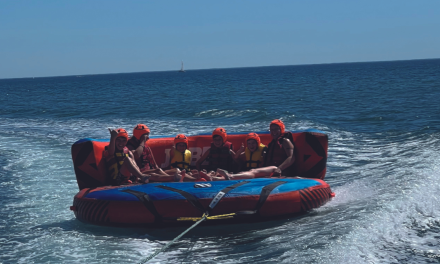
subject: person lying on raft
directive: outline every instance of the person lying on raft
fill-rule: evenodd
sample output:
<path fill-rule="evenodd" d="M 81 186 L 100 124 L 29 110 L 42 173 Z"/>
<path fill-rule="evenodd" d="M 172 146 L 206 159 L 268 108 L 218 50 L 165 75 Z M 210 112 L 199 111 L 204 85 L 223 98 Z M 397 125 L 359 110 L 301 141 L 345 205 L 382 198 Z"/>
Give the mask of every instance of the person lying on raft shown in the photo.
<path fill-rule="evenodd" d="M 174 139 L 174 144 L 170 152 L 170 169 L 179 169 L 182 171 L 183 181 L 209 181 L 212 179 L 209 177 L 204 175 L 202 179 L 198 171 L 199 170 L 191 170 L 191 165 L 192 154 L 188 147 L 188 138 L 183 134 L 178 134 Z M 167 174 L 168 173 L 173 171 L 166 170 Z"/>
<path fill-rule="evenodd" d="M 171 175 L 166 173 L 162 169 L 158 167 L 154 159 L 154 157 L 150 147 L 147 144 L 148 139 L 149 141 L 150 129 L 146 125 L 142 124 L 138 124 L 133 131 L 133 135 L 126 143 L 129 150 L 133 152 L 135 162 L 143 174 L 147 174 L 152 176 L 151 181 L 167 182 L 180 180 L 180 176 L 176 176 L 175 171 Z"/>
<path fill-rule="evenodd" d="M 209 162 L 208 171 L 216 171 L 217 169 L 232 170 L 233 163 L 234 161 L 232 157 L 235 153 L 232 150 L 233 147 L 231 142 L 227 141 L 227 134 L 224 128 L 219 127 L 214 130 L 212 134 L 213 141 L 211 144 L 211 146 L 196 163 L 197 170 L 200 171 L 201 165 L 206 159 Z"/>
<path fill-rule="evenodd" d="M 120 129 L 113 130 L 109 129 L 111 137 L 109 146 L 107 146 L 104 152 L 104 156 L 108 170 L 109 174 L 109 178 L 108 180 L 109 184 L 114 185 L 128 184 L 136 182 L 148 183 L 149 179 L 155 177 L 148 174 L 145 174 L 141 172 L 134 159 L 133 153 L 126 147 L 126 145 L 128 138 L 128 134 L 125 129 L 119 128 Z"/>
<path fill-rule="evenodd" d="M 245 169 L 242 171 L 248 171 L 252 169 L 262 167 L 264 159 L 264 155 L 267 149 L 265 145 L 261 143 L 261 140 L 258 134 L 252 132 L 247 135 L 245 140 L 246 144 L 246 149 L 243 143 L 241 147 L 235 154 L 234 159 L 242 164 L 245 164 Z"/>

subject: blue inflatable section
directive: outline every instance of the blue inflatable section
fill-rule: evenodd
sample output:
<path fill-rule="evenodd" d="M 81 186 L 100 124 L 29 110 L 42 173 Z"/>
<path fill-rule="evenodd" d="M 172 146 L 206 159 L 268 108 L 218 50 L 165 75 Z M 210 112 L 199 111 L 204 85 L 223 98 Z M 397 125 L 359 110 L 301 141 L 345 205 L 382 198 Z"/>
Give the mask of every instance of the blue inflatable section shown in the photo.
<path fill-rule="evenodd" d="M 140 185 L 125 186 L 123 187 L 112 189 L 93 192 L 89 193 L 84 197 L 102 200 L 135 201 L 139 200 L 133 195 L 122 191 L 127 189 L 147 193 L 153 201 L 162 200 L 186 200 L 183 196 L 178 193 L 160 188 L 156 186 L 167 186 L 187 192 L 199 199 L 204 198 L 213 198 L 218 192 L 227 187 L 235 184 L 239 182 L 248 181 L 248 183 L 238 187 L 227 193 L 225 197 L 238 197 L 254 195 L 259 195 L 263 187 L 275 182 L 282 181 L 288 182 L 275 188 L 271 193 L 272 194 L 296 191 L 319 185 L 322 185 L 319 181 L 312 179 L 295 179 L 285 178 L 275 179 L 259 178 L 261 179 L 243 180 L 220 181 L 206 182 L 187 182 L 179 183 L 175 182 L 165 183 L 152 183 Z M 206 184 L 210 184 L 210 187 L 197 188 L 197 184 L 201 185 Z"/>

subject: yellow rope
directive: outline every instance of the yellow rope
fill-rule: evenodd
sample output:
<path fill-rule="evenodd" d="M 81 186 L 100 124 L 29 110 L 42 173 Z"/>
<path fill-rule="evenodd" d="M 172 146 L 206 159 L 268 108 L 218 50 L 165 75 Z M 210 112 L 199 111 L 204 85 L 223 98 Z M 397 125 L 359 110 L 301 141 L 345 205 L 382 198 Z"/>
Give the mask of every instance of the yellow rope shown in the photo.
<path fill-rule="evenodd" d="M 209 220 L 215 220 L 226 219 L 233 218 L 235 215 L 235 213 L 229 213 L 231 214 L 226 214 L 220 215 L 210 216 L 205 219 Z M 197 221 L 201 219 L 201 217 L 181 217 L 176 219 L 178 220 L 176 221 Z"/>

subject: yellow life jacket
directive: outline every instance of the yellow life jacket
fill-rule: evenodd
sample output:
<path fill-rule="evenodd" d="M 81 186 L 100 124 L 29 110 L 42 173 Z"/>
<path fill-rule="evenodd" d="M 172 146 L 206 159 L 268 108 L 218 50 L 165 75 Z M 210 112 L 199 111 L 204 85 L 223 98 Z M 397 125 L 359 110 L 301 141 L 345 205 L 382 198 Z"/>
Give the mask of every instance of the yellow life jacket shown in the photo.
<path fill-rule="evenodd" d="M 187 148 L 184 153 L 174 150 L 174 155 L 171 161 L 171 168 L 177 168 L 184 169 L 188 171 L 190 170 L 191 157 L 192 155 L 191 153 Z"/>
<path fill-rule="evenodd" d="M 121 177 L 120 173 L 120 169 L 124 162 L 125 157 L 128 157 L 128 148 L 125 147 L 123 151 L 124 152 L 115 152 L 113 156 L 110 156 L 106 158 L 107 168 L 108 166 L 108 171 L 110 175 L 110 179 L 115 180 L 119 180 L 117 179 Z"/>
<path fill-rule="evenodd" d="M 249 170 L 253 168 L 261 167 L 262 163 L 263 163 L 263 159 L 262 157 L 263 151 L 266 147 L 265 145 L 260 143 L 260 145 L 255 151 L 251 153 L 249 149 L 246 147 L 245 151 L 246 163 L 246 169 Z"/>

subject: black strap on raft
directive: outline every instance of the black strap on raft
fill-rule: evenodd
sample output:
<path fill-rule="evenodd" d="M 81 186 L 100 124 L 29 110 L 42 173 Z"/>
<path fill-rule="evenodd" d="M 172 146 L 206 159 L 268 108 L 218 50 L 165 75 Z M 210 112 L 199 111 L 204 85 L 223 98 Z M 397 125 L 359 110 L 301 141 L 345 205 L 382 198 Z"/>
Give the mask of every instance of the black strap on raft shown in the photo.
<path fill-rule="evenodd" d="M 256 205 L 255 210 L 251 211 L 242 211 L 235 213 L 238 215 L 250 215 L 259 214 L 259 211 L 264 204 L 271 192 L 277 187 L 283 184 L 287 183 L 287 181 L 276 181 L 278 182 L 274 182 L 268 185 L 263 187 L 260 194 L 259 200 Z"/>
<path fill-rule="evenodd" d="M 265 202 L 272 191 L 277 187 L 283 184 L 287 183 L 287 181 L 279 181 L 272 183 L 262 188 L 262 192 L 261 190 L 259 201 L 258 201 L 256 206 L 255 211 L 258 212 Z"/>
<path fill-rule="evenodd" d="M 198 200 L 198 199 L 191 194 L 182 190 L 170 187 L 168 186 L 160 185 L 155 187 L 160 188 L 167 190 L 179 193 L 180 194 L 184 197 L 195 207 L 203 213 L 205 213 L 205 210 L 203 206 Z"/>
<path fill-rule="evenodd" d="M 208 208 L 207 212 L 209 215 L 219 201 L 229 192 L 234 189 L 245 184 L 249 183 L 249 181 L 243 181 L 227 187 L 223 189 L 219 192 L 217 194 L 213 199 L 210 204 Z"/>
<path fill-rule="evenodd" d="M 156 187 L 171 191 L 177 192 L 187 199 L 192 205 L 203 213 L 206 213 L 208 216 L 210 213 L 218 203 L 227 193 L 236 188 L 245 184 L 249 183 L 249 181 L 242 181 L 230 186 L 226 187 L 217 193 L 216 195 L 211 202 L 207 210 L 206 210 L 196 197 L 189 193 L 182 190 L 162 185 L 156 186 Z"/>
<path fill-rule="evenodd" d="M 127 189 L 126 190 L 122 190 L 122 192 L 130 193 L 131 194 L 137 197 L 144 205 L 155 217 L 155 223 L 158 223 L 162 221 L 162 217 L 158 212 L 155 207 L 151 199 L 148 194 L 143 192 Z"/>

